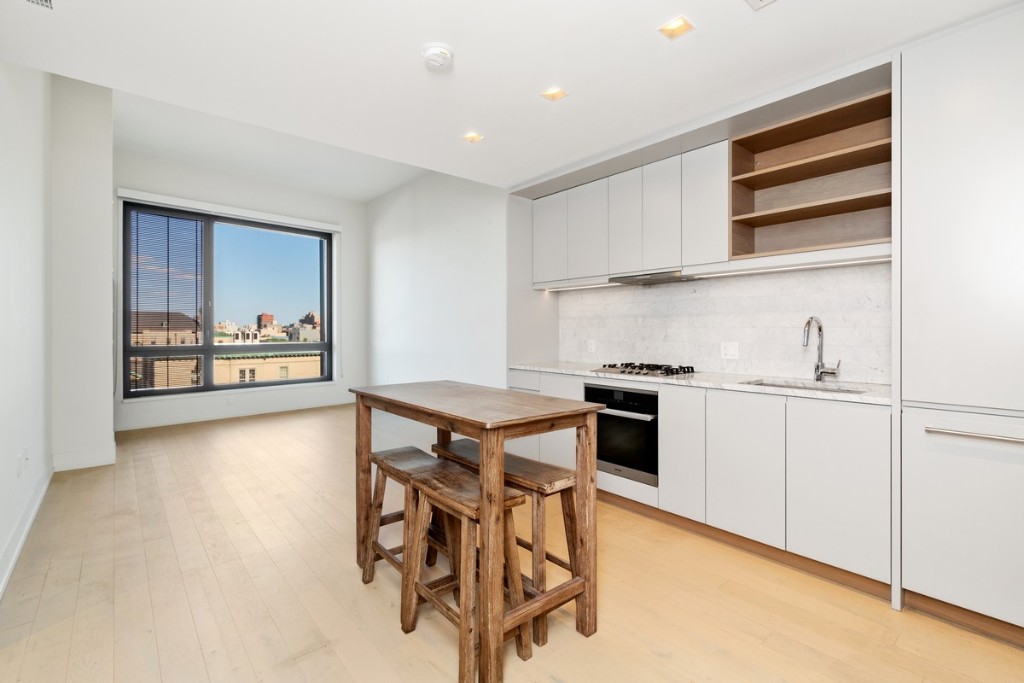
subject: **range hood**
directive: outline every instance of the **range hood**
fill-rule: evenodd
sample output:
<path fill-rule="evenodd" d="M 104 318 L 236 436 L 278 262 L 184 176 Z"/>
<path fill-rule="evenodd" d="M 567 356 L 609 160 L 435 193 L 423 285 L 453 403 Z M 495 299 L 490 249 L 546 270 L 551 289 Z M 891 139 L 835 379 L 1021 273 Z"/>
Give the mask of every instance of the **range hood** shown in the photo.
<path fill-rule="evenodd" d="M 667 271 L 630 275 L 610 277 L 608 282 L 627 285 L 651 285 L 692 280 L 693 276 L 684 275 L 680 269 Z"/>

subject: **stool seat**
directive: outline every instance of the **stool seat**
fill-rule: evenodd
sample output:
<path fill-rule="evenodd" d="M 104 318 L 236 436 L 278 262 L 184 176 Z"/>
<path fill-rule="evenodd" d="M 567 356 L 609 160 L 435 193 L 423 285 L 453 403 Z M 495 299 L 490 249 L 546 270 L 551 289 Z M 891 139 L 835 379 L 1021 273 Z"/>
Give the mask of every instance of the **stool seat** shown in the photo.
<path fill-rule="evenodd" d="M 504 458 L 504 472 L 506 485 L 522 490 L 534 492 L 547 496 L 576 485 L 576 472 L 570 469 L 530 459 L 506 452 Z M 447 444 L 434 444 L 431 450 L 440 457 L 455 462 L 478 472 L 480 467 L 479 442 L 472 439 L 456 439 Z"/>
<path fill-rule="evenodd" d="M 479 520 L 481 502 L 479 477 L 455 463 L 437 458 L 431 459 L 445 463 L 448 467 L 417 471 L 411 475 L 414 489 L 430 491 L 435 498 L 444 502 L 444 506 L 450 513 L 466 516 L 473 520 Z M 525 503 L 525 496 L 522 492 L 505 486 L 504 491 L 504 505 L 506 509 Z"/>

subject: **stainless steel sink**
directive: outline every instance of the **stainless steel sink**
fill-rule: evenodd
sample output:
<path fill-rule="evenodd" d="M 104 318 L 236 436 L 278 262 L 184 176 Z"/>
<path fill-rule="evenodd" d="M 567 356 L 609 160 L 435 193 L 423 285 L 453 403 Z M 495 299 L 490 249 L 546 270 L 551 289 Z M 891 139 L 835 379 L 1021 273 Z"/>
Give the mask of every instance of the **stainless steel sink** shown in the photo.
<path fill-rule="evenodd" d="M 796 389 L 837 393 L 862 394 L 867 392 L 865 390 L 849 388 L 830 383 L 805 380 L 779 380 L 757 379 L 743 382 L 743 384 L 790 389 Z"/>

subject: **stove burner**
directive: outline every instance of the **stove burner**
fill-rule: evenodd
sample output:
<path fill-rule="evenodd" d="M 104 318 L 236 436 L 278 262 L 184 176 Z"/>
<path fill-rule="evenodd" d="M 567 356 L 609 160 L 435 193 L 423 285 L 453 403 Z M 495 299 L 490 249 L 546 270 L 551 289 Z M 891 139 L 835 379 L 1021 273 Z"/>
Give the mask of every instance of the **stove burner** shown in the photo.
<path fill-rule="evenodd" d="M 674 366 L 661 364 L 639 363 L 626 362 L 628 363 L 610 364 L 605 364 L 596 372 L 625 374 L 638 375 L 653 375 L 671 376 L 695 373 L 694 366 Z"/>

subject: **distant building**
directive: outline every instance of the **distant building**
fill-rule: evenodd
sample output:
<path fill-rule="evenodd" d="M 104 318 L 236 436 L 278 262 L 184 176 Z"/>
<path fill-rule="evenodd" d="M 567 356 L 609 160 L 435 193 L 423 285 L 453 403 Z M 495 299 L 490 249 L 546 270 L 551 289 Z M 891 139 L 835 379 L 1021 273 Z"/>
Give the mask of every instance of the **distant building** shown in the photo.
<path fill-rule="evenodd" d="M 131 315 L 131 342 L 132 346 L 201 344 L 201 325 L 198 320 L 179 312 L 133 311 Z"/>
<path fill-rule="evenodd" d="M 275 318 L 273 314 L 264 312 L 257 315 L 256 324 L 258 329 L 261 330 L 265 327 L 271 326 L 275 324 Z"/>
<path fill-rule="evenodd" d="M 291 326 L 287 329 L 289 342 L 317 342 L 321 341 L 321 333 L 319 328 L 309 324 L 300 323 Z"/>
<path fill-rule="evenodd" d="M 260 343 L 261 339 L 261 333 L 256 325 L 245 325 L 237 328 L 233 336 L 233 343 L 244 344 Z"/>
<path fill-rule="evenodd" d="M 316 313 L 310 310 L 304 317 L 300 318 L 299 323 L 303 325 L 308 325 L 316 329 L 320 329 L 320 316 Z"/>

